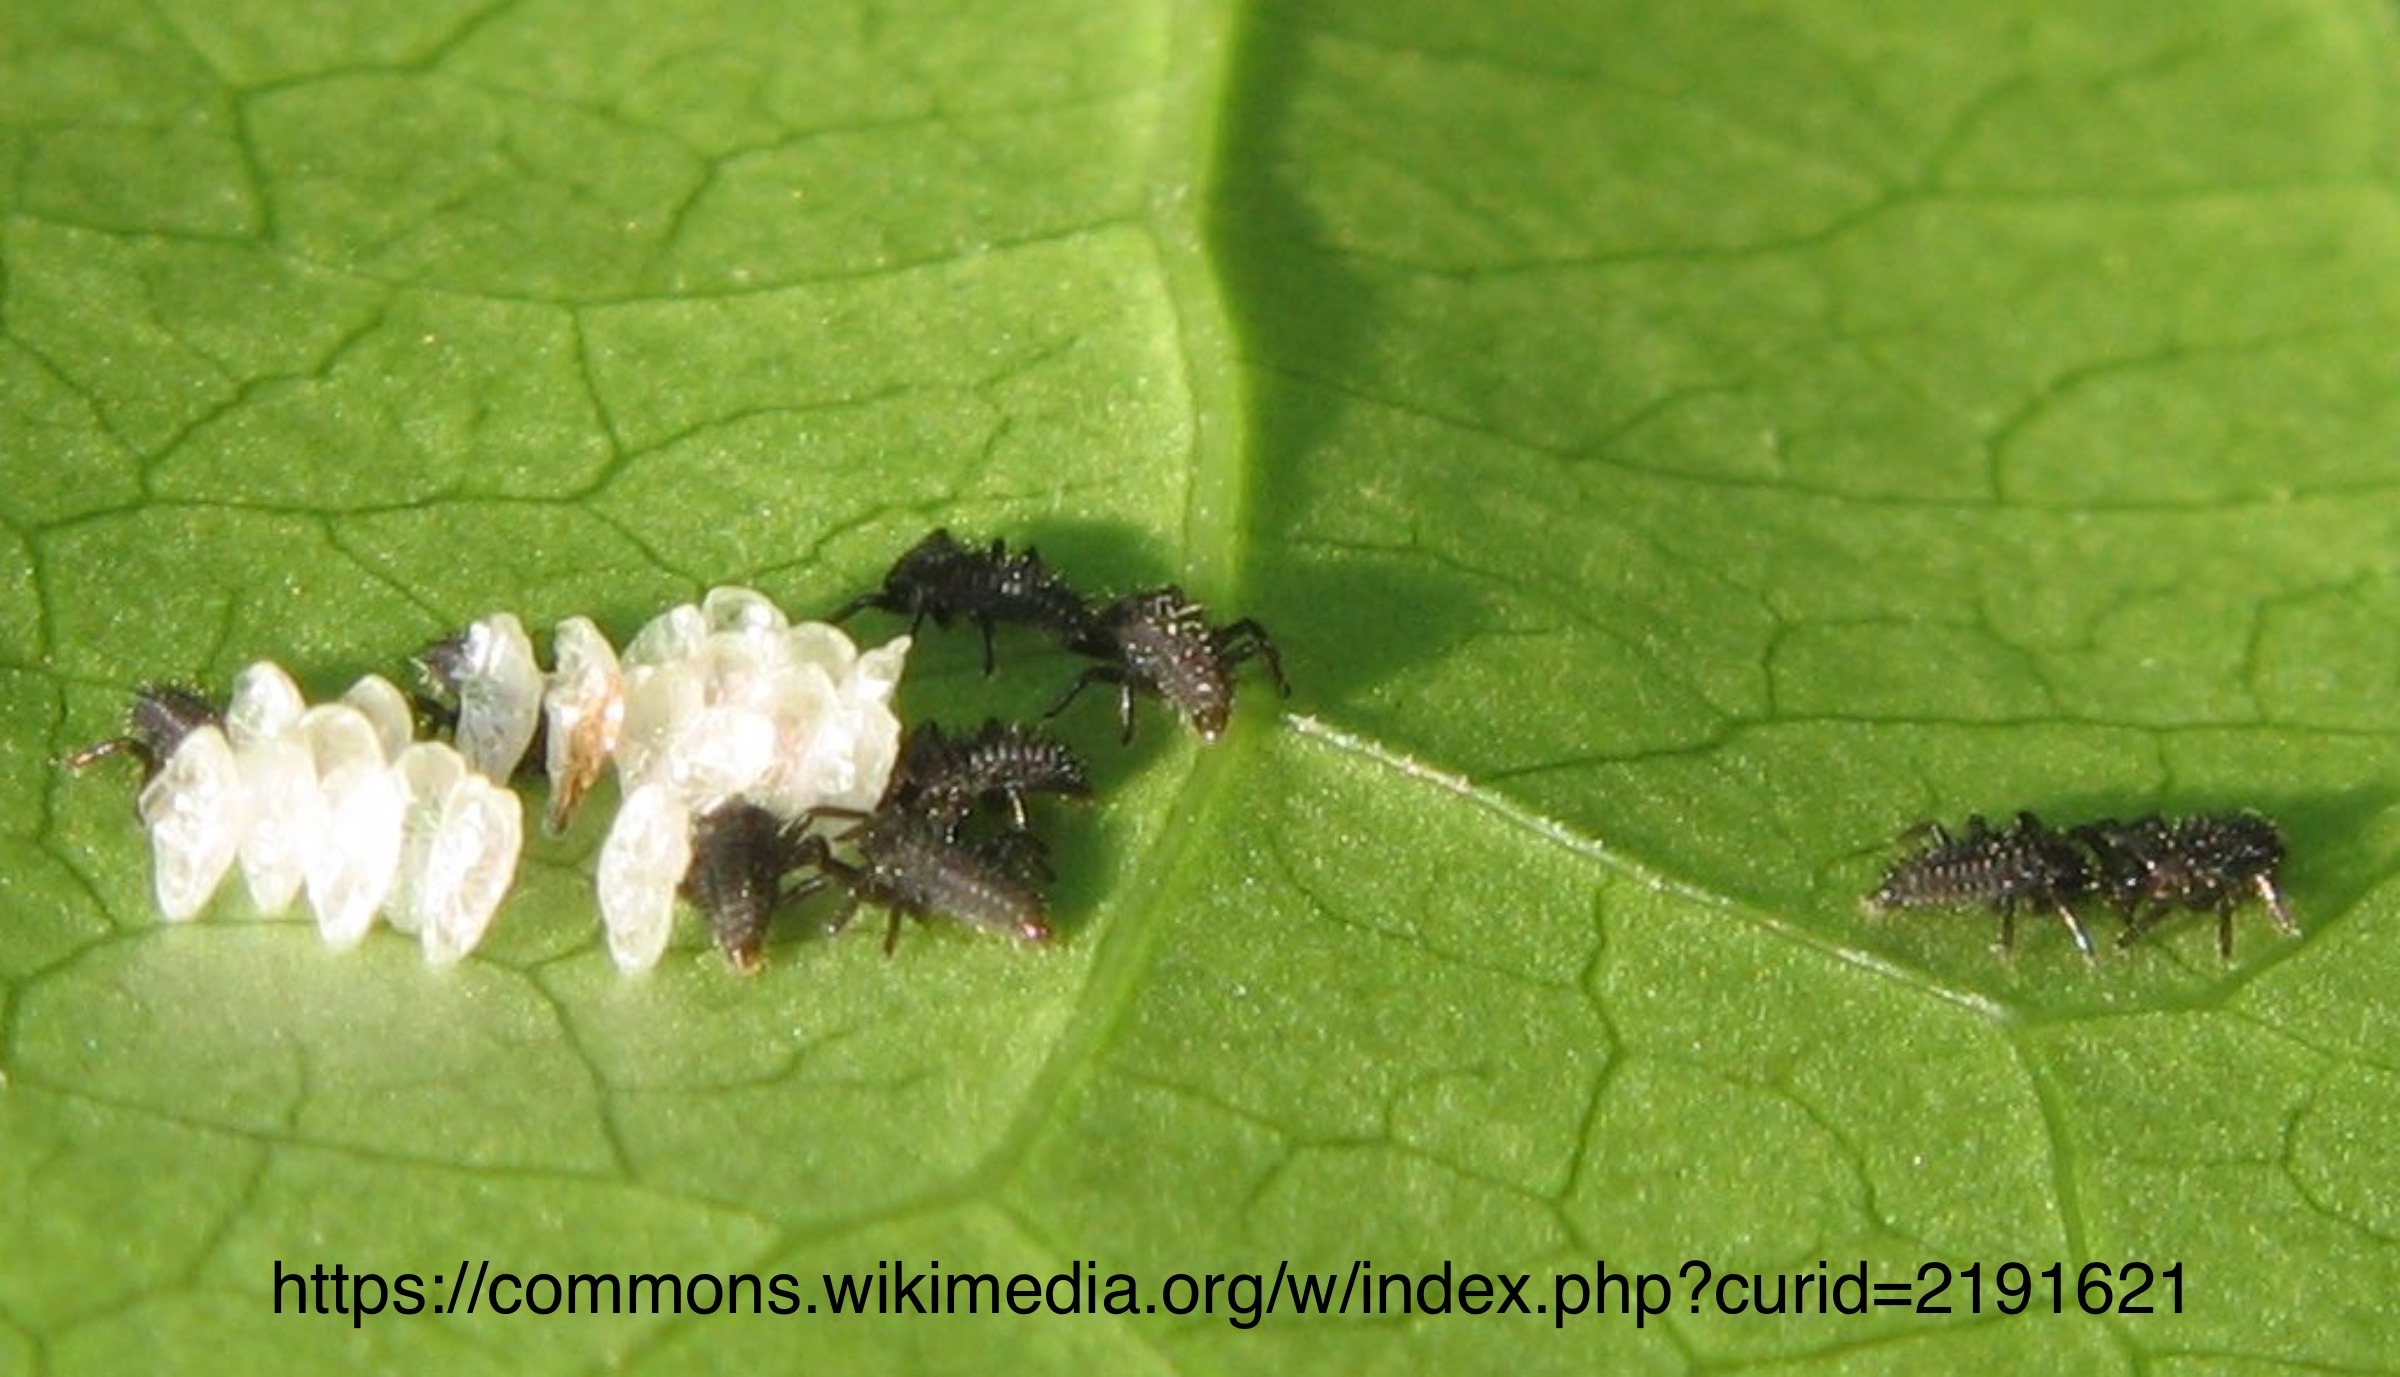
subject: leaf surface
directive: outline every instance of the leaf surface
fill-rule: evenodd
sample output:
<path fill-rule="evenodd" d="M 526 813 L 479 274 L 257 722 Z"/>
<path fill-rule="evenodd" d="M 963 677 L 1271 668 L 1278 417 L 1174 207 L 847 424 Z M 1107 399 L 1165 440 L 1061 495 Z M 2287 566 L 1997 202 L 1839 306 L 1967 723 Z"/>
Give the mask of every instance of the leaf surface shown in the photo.
<path fill-rule="evenodd" d="M 256 1353 L 264 1366 L 549 1371 L 805 1354 L 883 1370 L 1534 1370 L 2369 1371 L 2393 1352 L 2396 779 L 2394 56 L 2386 8 L 2264 0 L 2080 6 L 1219 3 L 414 5 L 134 4 L 20 5 L 0 56 L 0 1370 L 113 1371 Z M 1103 806 L 1057 817 L 1062 944 L 1038 953 L 948 930 L 815 935 L 812 910 L 741 980 L 688 928 L 653 976 L 620 979 L 592 923 L 596 820 L 536 848 L 484 951 L 441 972 L 389 933 L 342 954 L 227 897 L 200 923 L 160 925 L 126 779 L 51 763 L 110 730 L 127 685 L 281 660 L 320 696 L 485 612 L 594 617 L 617 636 L 713 583 L 753 583 L 803 614 L 835 608 L 930 526 L 1026 542 L 1095 590 L 1167 583 L 1272 627 L 1298 691 L 1283 712 L 1254 675 L 1224 744 L 1203 748 L 1151 703 L 1130 749 L 1096 700 L 1061 719 L 1097 762 Z M 417 1273 L 440 1304 L 463 1260 L 513 1272 L 791 1272 L 814 1303 L 822 1271 L 1130 1272 L 1156 1302 L 1171 1273 L 1521 1272 L 1545 1307 L 1597 1266 L 1663 1275 L 1663 1317 L 1403 1315 L 1233 1323 L 1228 1313 L 982 1318 L 275 1314 L 275 1268 Z M 1904 826 L 2033 808 L 2054 819 L 2244 807 L 2282 820 L 2300 940 L 2245 911 L 2231 967 L 2200 918 L 2090 965 L 2031 918 L 2004 960 L 1982 915 L 1859 913 Z M 1688 1260 L 1748 1278 L 1982 1264 L 1983 1312 L 1778 1316 L 1699 1313 Z M 1038 713 L 1077 664 L 1016 635 L 986 681 L 972 632 L 925 630 L 903 698 L 915 717 Z M 2183 1314 L 2080 1314 L 2080 1268 L 2183 1264 Z M 1995 1315 L 1997 1267 L 2063 1263 L 2065 1314 Z"/>

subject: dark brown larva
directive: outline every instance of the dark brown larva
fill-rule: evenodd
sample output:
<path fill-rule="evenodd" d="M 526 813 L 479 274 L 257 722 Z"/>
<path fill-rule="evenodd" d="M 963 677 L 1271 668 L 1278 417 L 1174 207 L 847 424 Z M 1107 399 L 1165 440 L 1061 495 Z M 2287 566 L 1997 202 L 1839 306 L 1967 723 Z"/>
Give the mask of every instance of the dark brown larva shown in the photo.
<path fill-rule="evenodd" d="M 2045 908 L 2057 914 L 2085 956 L 2093 956 L 2093 944 L 2072 906 L 2089 895 L 2092 881 L 2084 854 L 2069 837 L 2050 828 L 2031 812 L 2020 812 L 2011 828 L 1994 829 L 1979 815 L 1970 816 L 1962 830 L 1954 834 L 1937 823 L 1926 823 L 1918 830 L 1929 839 L 1921 850 L 1896 862 L 1865 902 L 1871 912 L 1920 907 L 1975 906 L 1993 910 L 1999 918 L 2002 949 L 2013 948 L 2015 915 L 2025 908 Z"/>
<path fill-rule="evenodd" d="M 955 620 L 971 621 L 981 631 L 984 673 L 990 674 L 994 666 L 993 634 L 996 623 L 1025 625 L 1071 642 L 1089 632 L 1092 616 L 1087 602 L 1046 566 L 1031 546 L 1012 556 L 1001 539 L 979 549 L 958 543 L 946 529 L 936 529 L 899 558 L 887 573 L 880 588 L 852 599 L 828 619 L 838 625 L 867 607 L 910 616 L 912 634 L 928 617 L 945 629 Z"/>
<path fill-rule="evenodd" d="M 66 758 L 66 767 L 79 773 L 97 761 L 119 754 L 131 755 L 142 764 L 144 784 L 151 780 L 188 734 L 205 725 L 222 725 L 222 708 L 195 689 L 175 684 L 155 683 L 138 686 L 127 714 L 127 734 L 80 749 Z"/>
<path fill-rule="evenodd" d="M 1097 612 L 1091 632 L 1070 643 L 1073 649 L 1102 662 L 1087 668 L 1048 713 L 1060 713 L 1086 686 L 1099 681 L 1117 684 L 1123 739 L 1132 739 L 1136 694 L 1148 694 L 1165 700 L 1192 724 L 1205 742 L 1219 739 L 1232 711 L 1235 669 L 1248 659 L 1262 659 L 1279 691 L 1288 698 L 1290 690 L 1273 640 L 1256 620 L 1244 618 L 1220 627 L 1210 627 L 1202 608 L 1178 587 L 1170 586 L 1117 599 Z"/>
<path fill-rule="evenodd" d="M 2260 814 L 2244 813 L 2166 818 L 2154 813 L 2128 822 L 2104 820 L 2076 828 L 2071 835 L 2091 852 L 2095 890 L 2120 910 L 2128 925 L 2119 945 L 2127 944 L 2174 911 L 2214 912 L 2218 917 L 2219 953 L 2228 961 L 2233 955 L 2233 913 L 2246 899 L 2259 898 L 2281 932 L 2298 933 L 2277 880 L 2286 849 L 2278 827 Z"/>
<path fill-rule="evenodd" d="M 894 949 L 902 916 L 926 920 L 937 916 L 1032 943 L 1044 943 L 1051 937 L 1043 894 L 1022 872 L 1021 854 L 965 843 L 924 813 L 897 807 L 872 814 L 835 839 L 858 854 L 855 864 L 836 857 L 826 839 L 814 836 L 802 843 L 802 863 L 818 870 L 794 891 L 796 897 L 836 883 L 847 892 L 834 926 L 843 926 L 861 903 L 884 909 L 891 916 L 884 945 L 887 955 Z M 821 809 L 819 817 L 840 816 Z"/>
<path fill-rule="evenodd" d="M 1027 725 L 987 720 L 973 735 L 950 736 L 937 723 L 927 722 L 909 731 L 885 804 L 921 811 L 952 831 L 971 809 L 984 802 L 1004 803 L 1017 830 L 1028 828 L 1025 796 L 1042 792 L 1088 801 L 1092 791 L 1083 760 L 1063 743 Z"/>
<path fill-rule="evenodd" d="M 782 902 L 838 887 L 843 899 L 830 927 L 844 927 L 862 904 L 885 909 L 891 918 L 884 945 L 888 955 L 896 943 L 901 917 L 942 918 L 1035 943 L 1051 937 L 1041 882 L 1049 878 L 1046 847 L 1025 825 L 1023 795 L 1039 792 L 1084 796 L 1090 791 L 1081 760 L 1063 745 L 1030 728 L 994 720 L 969 735 L 952 737 L 930 722 L 911 732 L 885 794 L 871 814 L 821 806 L 788 823 L 746 801 L 724 804 L 696 820 L 682 892 L 707 912 L 717 944 L 739 969 L 755 969 L 771 917 Z M 1016 827 L 976 828 L 983 804 L 1008 804 Z"/>
<path fill-rule="evenodd" d="M 778 816 L 754 804 L 733 800 L 701 815 L 693 825 L 691 862 L 680 888 L 707 915 L 714 942 L 736 968 L 749 973 L 761 965 L 764 940 L 771 918 L 781 902 L 783 881 L 799 862 L 799 848 Z"/>

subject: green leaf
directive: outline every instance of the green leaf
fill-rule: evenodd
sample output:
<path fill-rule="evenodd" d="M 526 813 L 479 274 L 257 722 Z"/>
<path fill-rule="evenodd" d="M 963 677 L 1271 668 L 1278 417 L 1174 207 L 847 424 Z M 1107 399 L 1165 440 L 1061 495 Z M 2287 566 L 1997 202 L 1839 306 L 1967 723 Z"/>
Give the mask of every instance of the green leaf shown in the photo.
<path fill-rule="evenodd" d="M 1236 0 L 292 6 L 33 0 L 0 29 L 0 1370 L 379 1368 L 530 1372 L 760 1363 L 919 1370 L 2370 1371 L 2400 1346 L 2400 1020 L 2391 1011 L 2400 764 L 2394 30 L 2384 6 L 2264 0 L 2082 7 Z M 734 977 L 689 924 L 661 971 L 621 979 L 592 923 L 594 821 L 536 847 L 486 950 L 443 972 L 391 934 L 330 954 L 302 921 L 157 922 L 128 779 L 52 763 L 110 730 L 129 684 L 281 660 L 323 694 L 486 611 L 595 616 L 616 635 L 713 583 L 752 582 L 804 613 L 835 607 L 932 525 L 1027 541 L 1096 589 L 1168 582 L 1272 627 L 1298 690 L 1284 713 L 1254 676 L 1226 742 L 1203 749 L 1152 703 L 1129 750 L 1095 702 L 1062 719 L 1098 762 L 1104 805 L 1057 818 L 1063 943 L 1031 952 L 952 930 L 781 934 L 760 977 Z M 1154 1301 L 1172 1273 L 1529 1272 L 1529 1303 L 1596 1268 L 1662 1274 L 1665 1316 L 1401 1314 L 1233 1322 L 1234 1289 L 1210 1313 L 986 1318 L 276 1314 L 275 1268 L 418 1273 L 441 1303 L 463 1258 L 501 1272 L 792 1272 L 909 1270 L 1131 1273 Z M 2255 806 L 2285 824 L 2297 941 L 2245 911 L 2231 967 L 2198 917 L 2088 966 L 2042 922 L 2003 960 L 1981 915 L 1858 912 L 1903 826 L 2031 807 L 2053 818 Z M 1830 1314 L 1696 1314 L 1691 1259 L 1722 1275 L 1981 1267 L 1983 1312 Z M 916 717 L 1038 712 L 1076 666 L 1019 635 L 984 681 L 973 634 L 926 632 L 904 698 Z M 2081 1268 L 2181 1265 L 2183 1313 L 2082 1315 Z M 2066 1314 L 1995 1315 L 2007 1262 L 2061 1266 Z"/>

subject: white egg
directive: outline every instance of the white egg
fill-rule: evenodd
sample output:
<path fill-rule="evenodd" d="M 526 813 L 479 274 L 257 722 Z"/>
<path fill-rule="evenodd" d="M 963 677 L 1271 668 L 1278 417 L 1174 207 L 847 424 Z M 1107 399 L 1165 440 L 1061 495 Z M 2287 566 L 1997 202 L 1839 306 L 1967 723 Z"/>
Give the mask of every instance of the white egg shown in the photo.
<path fill-rule="evenodd" d="M 512 614 L 503 612 L 484 617 L 468 627 L 461 640 L 461 668 L 456 685 L 459 715 L 453 738 L 470 769 L 502 784 L 511 778 L 529 746 L 540 717 L 544 680 L 523 624 Z"/>
<path fill-rule="evenodd" d="M 796 667 L 782 684 L 774 706 L 775 740 L 769 767 L 751 794 L 749 800 L 788 820 L 814 805 L 821 790 L 818 782 L 823 772 L 818 753 L 834 754 L 846 751 L 846 744 L 825 730 L 843 708 L 841 686 L 820 666 L 809 664 Z"/>
<path fill-rule="evenodd" d="M 413 890 L 426 960 L 446 965 L 464 957 L 479 944 L 514 878 L 523 836 L 523 807 L 512 790 L 470 772 L 452 786 L 424 855 L 424 869 L 415 879 Z"/>
<path fill-rule="evenodd" d="M 295 733 L 311 757 L 322 816 L 317 842 L 305 859 L 306 894 L 323 938 L 330 946 L 349 947 L 363 940 L 396 878 L 407 805 L 406 789 L 389 762 L 387 720 L 380 725 L 370 713 L 384 714 L 398 691 L 379 679 L 393 697 L 385 699 L 362 680 L 339 702 L 308 707 Z"/>
<path fill-rule="evenodd" d="M 755 590 L 737 586 L 722 586 L 708 590 L 700 605 L 702 620 L 711 632 L 779 631 L 789 624 L 785 613 L 769 598 Z"/>
<path fill-rule="evenodd" d="M 706 812 L 726 800 L 743 795 L 762 779 L 773 764 L 776 745 L 775 723 L 763 712 L 747 705 L 721 705 L 704 708 L 682 725 L 669 742 L 664 758 L 664 782 L 679 793 L 693 812 Z"/>
<path fill-rule="evenodd" d="M 299 689 L 286 671 L 274 663 L 260 661 L 245 668 L 236 678 L 224 717 L 226 739 L 237 748 L 251 741 L 278 738 L 288 735 L 296 726 L 306 706 Z"/>
<path fill-rule="evenodd" d="M 699 609 L 688 603 L 671 609 L 645 625 L 627 645 L 623 655 L 623 664 L 629 672 L 637 666 L 669 664 L 689 660 L 709 633 L 708 623 Z"/>
<path fill-rule="evenodd" d="M 912 637 L 902 635 L 858 656 L 846 685 L 854 702 L 888 703 L 894 695 L 899 680 L 905 670 L 907 657 L 912 647 Z"/>
<path fill-rule="evenodd" d="M 790 627 L 784 637 L 786 654 L 792 662 L 816 665 L 838 682 L 850 676 L 859 658 L 854 642 L 842 629 L 825 623 L 807 622 Z"/>
<path fill-rule="evenodd" d="M 237 849 L 250 899 L 261 914 L 278 915 L 287 910 L 304 885 L 310 855 L 319 845 L 326 814 L 310 749 L 293 734 L 236 741 L 232 750 L 247 800 L 247 819 Z"/>
<path fill-rule="evenodd" d="M 382 907 L 386 918 L 396 930 L 415 936 L 421 930 L 423 909 L 418 897 L 429 866 L 429 857 L 452 790 L 469 773 L 462 755 L 444 742 L 412 742 L 391 766 L 406 799 L 401 835 L 401 851 L 394 881 Z"/>
<path fill-rule="evenodd" d="M 220 727 L 205 724 L 187 733 L 160 771 L 141 791 L 137 806 L 153 847 L 155 896 L 164 919 L 183 922 L 197 915 L 207 904 L 235 860 L 248 819 L 248 797 L 230 743 Z"/>
<path fill-rule="evenodd" d="M 671 934 L 677 889 L 691 863 L 693 814 L 674 790 L 662 784 L 647 784 L 632 790 L 624 799 L 599 856 L 596 881 L 599 906 L 612 958 L 622 971 L 644 971 L 657 965 Z"/>
<path fill-rule="evenodd" d="M 677 733 L 706 707 L 706 684 L 697 666 L 688 660 L 626 667 L 623 717 L 615 759 L 619 779 L 626 793 L 648 782 L 663 780 L 669 750 Z"/>
<path fill-rule="evenodd" d="M 818 657 L 847 661 L 838 680 L 812 664 L 792 677 L 786 688 L 777 757 L 768 779 L 752 800 L 783 817 L 794 818 L 817 806 L 867 810 L 881 799 L 898 758 L 901 726 L 888 704 L 911 642 L 903 636 L 865 655 Z"/>
<path fill-rule="evenodd" d="M 379 760 L 341 762 L 317 780 L 326 819 L 320 844 L 307 859 L 306 892 L 324 942 L 335 947 L 350 947 L 363 940 L 397 880 L 410 799 L 397 769 Z"/>
<path fill-rule="evenodd" d="M 373 725 L 380 742 L 384 760 L 395 760 L 415 736 L 415 718 L 409 701 L 399 688 L 383 676 L 370 674 L 358 680 L 344 695 L 342 701 L 356 709 Z"/>
<path fill-rule="evenodd" d="M 688 662 L 702 678 L 705 700 L 712 705 L 739 705 L 761 710 L 770 706 L 797 665 L 789 652 L 786 636 L 778 630 L 733 630 L 711 633 Z"/>
<path fill-rule="evenodd" d="M 314 769 L 320 778 L 352 762 L 383 766 L 393 753 L 386 751 L 383 736 L 368 715 L 346 700 L 311 706 L 302 715 L 294 731 L 294 736 L 308 752 Z"/>

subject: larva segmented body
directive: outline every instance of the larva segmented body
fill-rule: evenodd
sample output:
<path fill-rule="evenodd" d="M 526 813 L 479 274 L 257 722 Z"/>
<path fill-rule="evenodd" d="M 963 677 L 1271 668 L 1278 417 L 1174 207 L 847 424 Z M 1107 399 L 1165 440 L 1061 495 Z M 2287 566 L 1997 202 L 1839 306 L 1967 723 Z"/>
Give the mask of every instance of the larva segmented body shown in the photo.
<path fill-rule="evenodd" d="M 2013 947 L 2015 917 L 2026 908 L 2048 908 L 2062 919 L 2078 948 L 2090 957 L 2094 950 L 2089 935 L 2072 907 L 2089 894 L 2091 882 L 2085 857 L 2072 840 L 2050 828 L 2031 812 L 2021 812 L 2010 828 L 1992 828 L 1981 815 L 1972 815 L 1955 835 L 1937 823 L 1924 825 L 1929 842 L 1919 851 L 1896 862 L 1866 901 L 1870 911 L 1926 907 L 1969 906 L 1989 908 L 1999 916 L 2002 949 Z"/>

